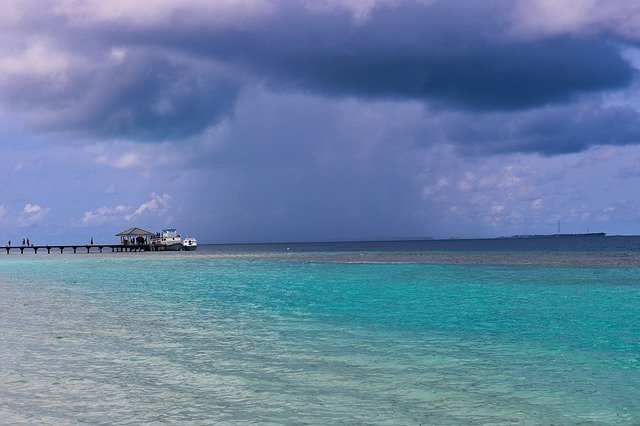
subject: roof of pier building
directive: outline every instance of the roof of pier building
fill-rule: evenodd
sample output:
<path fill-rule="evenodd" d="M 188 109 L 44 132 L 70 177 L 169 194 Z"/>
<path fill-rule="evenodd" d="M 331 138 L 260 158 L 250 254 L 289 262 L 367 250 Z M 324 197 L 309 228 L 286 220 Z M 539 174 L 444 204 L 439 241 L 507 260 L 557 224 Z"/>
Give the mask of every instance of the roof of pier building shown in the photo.
<path fill-rule="evenodd" d="M 121 232 L 115 235 L 119 237 L 136 236 L 152 236 L 156 235 L 155 233 L 136 227 L 134 227 Z"/>

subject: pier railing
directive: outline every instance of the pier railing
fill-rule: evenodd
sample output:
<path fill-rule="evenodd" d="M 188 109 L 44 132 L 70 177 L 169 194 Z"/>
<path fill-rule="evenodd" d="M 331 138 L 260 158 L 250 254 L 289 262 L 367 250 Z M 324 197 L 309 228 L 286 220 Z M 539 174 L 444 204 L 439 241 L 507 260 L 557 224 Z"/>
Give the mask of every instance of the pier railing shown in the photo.
<path fill-rule="evenodd" d="M 37 254 L 40 249 L 42 253 L 45 249 L 49 255 L 53 251 L 59 250 L 61 254 L 66 250 L 64 249 L 73 250 L 73 253 L 77 253 L 78 249 L 82 250 L 86 250 L 86 253 L 96 252 L 101 253 L 110 249 L 113 252 L 129 252 L 152 251 L 153 247 L 149 244 L 132 245 L 112 244 L 97 244 L 81 245 L 33 245 L 3 246 L 8 255 L 12 250 L 19 251 L 23 254 L 27 251 L 33 250 L 34 254 Z"/>

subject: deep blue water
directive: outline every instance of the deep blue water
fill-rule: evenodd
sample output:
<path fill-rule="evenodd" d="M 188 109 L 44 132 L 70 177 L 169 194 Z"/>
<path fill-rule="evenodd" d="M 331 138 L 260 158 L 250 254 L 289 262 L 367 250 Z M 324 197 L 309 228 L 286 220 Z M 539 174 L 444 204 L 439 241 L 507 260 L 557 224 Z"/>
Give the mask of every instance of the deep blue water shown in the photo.
<path fill-rule="evenodd" d="M 5 423 L 213 422 L 452 424 L 473 423 L 636 424 L 640 422 L 640 268 L 600 266 L 605 256 L 634 258 L 637 239 L 624 239 L 599 248 L 592 240 L 588 249 L 549 248 L 552 243 L 527 240 L 518 248 L 504 248 L 516 240 L 489 240 L 488 247 L 464 241 L 210 246 L 193 253 L 149 253 L 0 256 L 0 417 Z M 523 265 L 518 259 L 530 259 L 532 251 L 543 253 L 536 265 Z M 515 260 L 514 264 L 491 264 L 495 256 Z M 564 259 L 562 266 L 544 263 L 555 256 Z M 429 262 L 431 250 L 438 253 L 436 263 Z"/>
<path fill-rule="evenodd" d="M 546 237 L 532 238 L 462 239 L 356 242 L 302 243 L 242 244 L 207 245 L 204 249 L 211 252 L 228 253 L 285 252 L 291 250 L 295 252 L 423 252 L 437 251 L 458 252 L 561 252 L 627 252 L 640 251 L 640 236 L 557 236 L 551 235 Z"/>

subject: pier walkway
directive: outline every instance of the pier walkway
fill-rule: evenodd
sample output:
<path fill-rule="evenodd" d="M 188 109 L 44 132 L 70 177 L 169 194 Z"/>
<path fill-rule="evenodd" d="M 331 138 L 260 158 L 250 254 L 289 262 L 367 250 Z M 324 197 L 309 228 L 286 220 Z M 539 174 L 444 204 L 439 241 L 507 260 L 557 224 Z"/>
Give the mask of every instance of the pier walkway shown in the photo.
<path fill-rule="evenodd" d="M 58 250 L 59 248 L 61 255 L 65 249 L 73 250 L 73 253 L 77 253 L 77 249 L 86 249 L 86 253 L 96 252 L 101 253 L 106 249 L 106 251 L 111 250 L 111 252 L 128 252 L 151 251 L 152 249 L 150 244 L 131 245 L 115 244 L 92 244 L 87 245 L 32 245 L 28 246 L 24 245 L 12 246 L 3 246 L 7 254 L 9 254 L 11 250 L 18 251 L 22 254 L 26 251 L 33 250 L 34 254 L 37 254 L 39 250 L 44 251 L 45 249 L 49 255 L 52 250 Z"/>

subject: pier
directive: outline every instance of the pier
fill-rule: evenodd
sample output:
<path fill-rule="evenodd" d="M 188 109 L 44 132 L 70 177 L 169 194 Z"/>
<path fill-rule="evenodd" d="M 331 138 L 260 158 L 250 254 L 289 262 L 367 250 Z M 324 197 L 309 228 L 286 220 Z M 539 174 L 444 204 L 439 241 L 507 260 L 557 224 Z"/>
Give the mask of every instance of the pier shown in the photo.
<path fill-rule="evenodd" d="M 46 250 L 47 254 L 51 254 L 52 249 L 56 254 L 58 249 L 61 254 L 72 251 L 77 254 L 79 249 L 81 253 L 85 253 L 122 252 L 137 252 L 162 251 L 166 249 L 166 244 L 156 244 L 152 238 L 160 235 L 137 227 L 133 227 L 115 235 L 120 238 L 120 242 L 116 244 L 94 244 L 92 236 L 90 244 L 54 244 L 38 245 L 30 244 L 28 239 L 22 241 L 23 245 L 6 245 L 3 247 L 8 255 L 12 251 L 18 251 L 23 254 L 32 250 L 35 255 Z"/>
<path fill-rule="evenodd" d="M 152 249 L 151 244 L 93 244 L 83 245 L 80 244 L 76 245 L 31 245 L 5 246 L 3 247 L 8 255 L 12 250 L 19 251 L 23 254 L 27 251 L 33 251 L 36 255 L 39 250 L 43 253 L 45 249 L 49 255 L 52 250 L 56 253 L 58 249 L 61 254 L 66 250 L 75 252 L 76 254 L 80 248 L 82 254 L 86 249 L 86 253 L 103 253 L 104 251 L 119 252 L 132 252 L 151 251 Z"/>

